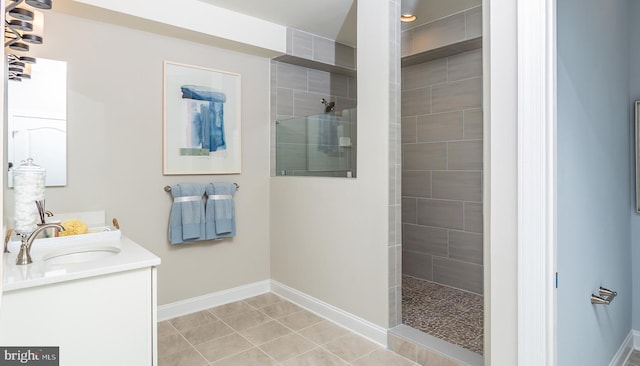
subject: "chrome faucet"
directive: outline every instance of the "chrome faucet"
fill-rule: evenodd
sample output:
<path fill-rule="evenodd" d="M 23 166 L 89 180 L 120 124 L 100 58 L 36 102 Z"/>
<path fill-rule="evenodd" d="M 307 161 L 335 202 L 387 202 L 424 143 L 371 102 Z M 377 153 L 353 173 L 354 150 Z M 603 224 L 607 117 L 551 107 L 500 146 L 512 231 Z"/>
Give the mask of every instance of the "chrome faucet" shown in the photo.
<path fill-rule="evenodd" d="M 65 230 L 63 226 L 59 224 L 55 223 L 51 223 L 43 225 L 37 227 L 35 231 L 28 235 L 21 234 L 21 246 L 20 251 L 17 257 L 16 264 L 21 265 L 31 264 L 32 260 L 30 256 L 30 250 L 36 237 L 44 230 L 51 228 L 56 228 L 61 231 Z"/>

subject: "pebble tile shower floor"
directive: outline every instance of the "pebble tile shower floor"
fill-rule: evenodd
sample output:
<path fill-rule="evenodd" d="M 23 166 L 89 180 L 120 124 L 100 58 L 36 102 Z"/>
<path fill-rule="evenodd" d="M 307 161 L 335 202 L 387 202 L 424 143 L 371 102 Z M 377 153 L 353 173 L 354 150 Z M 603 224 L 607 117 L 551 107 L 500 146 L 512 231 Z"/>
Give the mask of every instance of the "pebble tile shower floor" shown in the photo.
<path fill-rule="evenodd" d="M 294 366 L 300 365 L 319 366 L 416 366 L 416 363 L 385 349 L 380 346 L 271 293 L 267 293 L 259 296 L 172 319 L 158 323 L 158 350 L 159 366 L 252 366 L 271 365 Z"/>
<path fill-rule="evenodd" d="M 403 324 L 480 354 L 483 352 L 483 296 L 467 292 L 408 276 L 402 276 L 402 312 Z"/>

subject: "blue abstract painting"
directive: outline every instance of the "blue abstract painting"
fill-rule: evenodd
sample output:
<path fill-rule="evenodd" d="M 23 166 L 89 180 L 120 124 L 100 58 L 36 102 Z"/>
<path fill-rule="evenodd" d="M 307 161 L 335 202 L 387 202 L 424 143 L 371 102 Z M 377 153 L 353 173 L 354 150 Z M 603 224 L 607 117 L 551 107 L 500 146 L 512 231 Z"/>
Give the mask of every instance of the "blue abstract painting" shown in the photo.
<path fill-rule="evenodd" d="M 190 131 L 186 132 L 189 139 L 187 142 L 189 149 L 184 149 L 183 154 L 188 155 L 192 149 L 200 149 L 212 152 L 226 149 L 225 133 L 224 128 L 224 105 L 226 98 L 224 93 L 218 92 L 202 86 L 188 85 L 181 86 L 182 98 L 188 101 L 189 117 L 189 124 L 185 127 Z"/>

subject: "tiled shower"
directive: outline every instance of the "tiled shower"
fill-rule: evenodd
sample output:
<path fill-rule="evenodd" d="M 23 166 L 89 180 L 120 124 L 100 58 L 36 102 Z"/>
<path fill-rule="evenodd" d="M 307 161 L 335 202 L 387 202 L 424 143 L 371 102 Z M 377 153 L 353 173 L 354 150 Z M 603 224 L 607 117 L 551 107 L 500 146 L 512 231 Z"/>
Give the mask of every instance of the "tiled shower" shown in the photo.
<path fill-rule="evenodd" d="M 482 72 L 481 7 L 476 7 L 404 32 L 402 38 L 403 63 L 401 92 L 402 198 L 402 320 L 404 324 L 477 353 L 483 353 L 483 221 L 482 191 L 483 169 Z"/>

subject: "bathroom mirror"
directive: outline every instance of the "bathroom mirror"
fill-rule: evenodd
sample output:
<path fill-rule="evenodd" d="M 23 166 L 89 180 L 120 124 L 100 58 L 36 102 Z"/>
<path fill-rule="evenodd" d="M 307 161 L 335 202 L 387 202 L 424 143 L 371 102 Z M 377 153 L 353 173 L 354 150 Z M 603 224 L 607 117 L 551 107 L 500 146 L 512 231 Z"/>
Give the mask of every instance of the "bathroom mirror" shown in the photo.
<path fill-rule="evenodd" d="M 7 81 L 7 117 L 8 121 L 7 138 L 7 158 L 9 167 L 19 165 L 28 158 L 32 158 L 35 163 L 46 170 L 45 186 L 66 186 L 66 180 L 67 102 L 66 89 L 67 62 L 38 58 L 36 63 L 31 65 L 31 79 L 24 79 L 20 81 Z M 13 188 L 13 177 L 10 169 L 8 176 L 8 186 Z"/>

